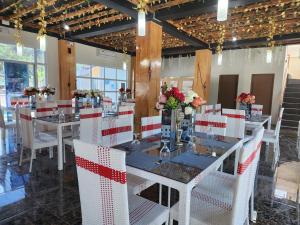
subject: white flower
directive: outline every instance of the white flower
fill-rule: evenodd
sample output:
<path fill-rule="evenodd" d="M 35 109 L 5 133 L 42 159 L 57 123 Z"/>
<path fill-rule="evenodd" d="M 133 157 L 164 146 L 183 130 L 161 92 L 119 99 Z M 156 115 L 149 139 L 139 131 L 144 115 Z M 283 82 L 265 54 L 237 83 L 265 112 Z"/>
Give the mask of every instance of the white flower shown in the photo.
<path fill-rule="evenodd" d="M 193 111 L 193 108 L 191 107 L 185 107 L 185 115 L 191 115 Z"/>
<path fill-rule="evenodd" d="M 198 94 L 191 90 L 190 90 L 185 97 L 185 101 L 183 101 L 187 104 L 191 103 L 191 101 L 192 103 L 195 97 L 199 97 Z"/>

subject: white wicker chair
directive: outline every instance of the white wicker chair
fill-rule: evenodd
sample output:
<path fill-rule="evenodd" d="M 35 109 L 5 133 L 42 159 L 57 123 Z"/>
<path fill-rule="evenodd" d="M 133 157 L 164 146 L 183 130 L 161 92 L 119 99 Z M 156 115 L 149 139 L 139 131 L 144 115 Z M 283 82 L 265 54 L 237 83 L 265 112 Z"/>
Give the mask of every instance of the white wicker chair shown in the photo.
<path fill-rule="evenodd" d="M 126 153 L 118 150 L 86 143 L 78 140 L 74 140 L 75 151 L 80 197 L 82 217 L 82 225 L 114 224 L 127 225 L 131 224 L 148 225 L 152 224 L 156 225 L 165 223 L 168 224 L 169 214 L 169 210 L 165 207 L 135 195 L 127 194 L 126 168 L 125 161 Z"/>
<path fill-rule="evenodd" d="M 214 134 L 224 136 L 226 135 L 227 119 L 227 117 L 218 115 L 206 114 L 196 114 L 195 129 L 196 133 L 197 132 L 207 133 L 209 128 L 210 127 L 211 127 Z"/>
<path fill-rule="evenodd" d="M 222 113 L 222 108 L 221 104 L 215 104 L 214 107 L 214 113 L 217 115 L 221 115 Z"/>
<path fill-rule="evenodd" d="M 191 215 L 190 224 L 200 225 L 238 225 L 249 224 L 249 200 L 253 193 L 254 183 L 260 152 L 262 136 L 263 136 L 263 128 L 259 128 L 258 132 L 255 134 L 255 138 L 248 142 L 242 149 L 240 154 L 238 172 L 237 176 L 231 175 L 216 171 L 206 177 L 192 190 L 191 205 Z M 179 204 L 177 203 L 172 208 L 170 214 L 171 223 L 172 225 L 173 219 L 178 220 L 179 210 Z"/>
<path fill-rule="evenodd" d="M 142 138 L 143 138 L 157 134 L 160 134 L 161 132 L 162 125 L 161 123 L 162 119 L 161 116 L 152 116 L 150 117 L 142 117 L 141 120 L 141 134 Z"/>
<path fill-rule="evenodd" d="M 112 99 L 108 97 L 103 97 L 102 102 L 103 110 L 104 112 L 111 111 L 112 109 Z"/>
<path fill-rule="evenodd" d="M 251 116 L 261 116 L 262 114 L 263 109 L 263 105 L 253 104 L 251 106 Z"/>
<path fill-rule="evenodd" d="M 263 142 L 271 143 L 274 145 L 273 152 L 273 159 L 272 168 L 275 169 L 275 165 L 276 166 L 280 156 L 280 150 L 279 137 L 281 125 L 282 117 L 284 109 L 285 108 L 281 108 L 279 114 L 275 129 L 276 130 L 265 130 L 263 138 Z"/>
<path fill-rule="evenodd" d="M 222 115 L 228 117 L 227 121 L 227 125 L 226 136 L 232 137 L 239 138 L 243 139 L 245 136 L 245 111 L 243 110 L 239 110 L 222 108 Z"/>
<path fill-rule="evenodd" d="M 73 113 L 72 104 L 72 100 L 59 100 L 55 102 L 57 102 L 58 111 L 59 110 L 63 110 L 63 113 L 66 114 L 71 114 Z"/>
<path fill-rule="evenodd" d="M 121 105 L 120 107 L 119 105 L 118 112 L 118 118 L 130 118 L 132 122 L 132 127 L 134 127 L 134 106 L 130 105 Z"/>
<path fill-rule="evenodd" d="M 29 172 L 33 171 L 32 170 L 32 167 L 33 159 L 35 159 L 36 151 L 38 149 L 46 148 L 50 148 L 49 155 L 50 158 L 54 157 L 53 156 L 53 147 L 58 145 L 58 142 L 57 137 L 49 134 L 48 133 L 40 132 L 37 135 L 34 131 L 33 127 L 33 123 L 31 115 L 31 109 L 21 108 L 20 111 L 20 119 L 21 131 L 22 141 L 20 159 L 19 163 L 20 167 L 22 164 L 22 160 L 24 147 L 31 149 L 31 155 Z"/>
<path fill-rule="evenodd" d="M 17 122 L 16 120 L 10 121 L 5 121 L 3 111 L 1 107 L 0 109 L 0 127 L 2 130 L 2 137 L 1 135 L 2 141 L 3 139 L 5 144 L 6 142 L 6 133 L 7 129 L 13 129 L 13 130 L 19 127 L 17 127 Z M 16 115 L 17 117 L 17 112 Z"/>

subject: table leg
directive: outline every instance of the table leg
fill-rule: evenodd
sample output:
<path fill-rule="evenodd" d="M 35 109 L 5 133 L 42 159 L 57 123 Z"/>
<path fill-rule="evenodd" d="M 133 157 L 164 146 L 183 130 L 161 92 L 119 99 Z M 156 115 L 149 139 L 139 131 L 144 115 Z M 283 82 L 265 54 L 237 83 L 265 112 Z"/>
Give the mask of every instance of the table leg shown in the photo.
<path fill-rule="evenodd" d="M 270 116 L 268 120 L 267 129 L 270 130 L 271 130 L 271 125 L 272 117 Z M 269 146 L 269 142 L 266 142 L 266 145 Z"/>
<path fill-rule="evenodd" d="M 237 175 L 238 170 L 238 166 L 240 154 L 240 149 L 241 147 L 235 151 L 235 155 L 234 170 L 234 175 Z"/>
<path fill-rule="evenodd" d="M 57 149 L 58 155 L 58 170 L 63 170 L 63 155 L 62 140 L 62 126 L 58 125 L 57 128 L 57 132 L 58 144 L 57 148 L 58 150 Z"/>
<path fill-rule="evenodd" d="M 188 189 L 190 188 L 185 188 L 185 189 L 180 191 L 179 194 L 179 219 L 178 224 L 181 225 L 186 225 L 190 224 L 190 214 L 191 196 L 191 190 Z"/>

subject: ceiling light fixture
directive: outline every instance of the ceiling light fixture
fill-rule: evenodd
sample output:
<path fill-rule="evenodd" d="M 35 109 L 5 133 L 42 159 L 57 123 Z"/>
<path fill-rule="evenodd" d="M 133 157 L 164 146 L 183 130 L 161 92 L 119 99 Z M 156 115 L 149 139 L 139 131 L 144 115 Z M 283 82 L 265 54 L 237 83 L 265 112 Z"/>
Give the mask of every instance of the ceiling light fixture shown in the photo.
<path fill-rule="evenodd" d="M 237 37 L 233 37 L 232 40 L 233 42 L 237 41 Z"/>
<path fill-rule="evenodd" d="M 70 30 L 70 26 L 68 24 L 64 23 L 63 26 L 63 28 L 67 31 L 69 31 Z"/>
<path fill-rule="evenodd" d="M 18 42 L 19 43 L 16 43 L 17 56 L 22 56 L 23 54 L 23 48 L 22 44 Z"/>
<path fill-rule="evenodd" d="M 228 8 L 228 0 L 218 0 L 218 6 L 217 17 L 217 21 L 225 21 L 227 20 Z"/>
<path fill-rule="evenodd" d="M 123 70 L 127 70 L 127 64 L 124 60 L 123 63 Z"/>
<path fill-rule="evenodd" d="M 144 10 L 139 10 L 138 13 L 138 36 L 145 36 L 146 34 L 146 14 Z"/>
<path fill-rule="evenodd" d="M 46 51 L 46 35 L 43 35 L 39 37 L 40 45 L 40 50 L 42 51 Z"/>
<path fill-rule="evenodd" d="M 268 63 L 272 63 L 272 49 L 268 49 L 266 53 L 266 62 Z"/>
<path fill-rule="evenodd" d="M 217 63 L 219 66 L 222 65 L 222 53 L 218 53 Z"/>

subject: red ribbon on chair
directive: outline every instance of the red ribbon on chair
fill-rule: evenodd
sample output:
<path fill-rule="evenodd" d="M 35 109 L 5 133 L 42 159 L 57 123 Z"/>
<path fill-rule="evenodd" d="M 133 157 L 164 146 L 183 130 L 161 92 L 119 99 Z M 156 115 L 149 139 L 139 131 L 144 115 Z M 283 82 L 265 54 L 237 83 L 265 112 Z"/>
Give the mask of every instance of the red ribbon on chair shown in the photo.
<path fill-rule="evenodd" d="M 131 111 L 122 111 L 117 114 L 119 115 L 129 115 L 133 114 L 133 113 L 132 109 Z"/>
<path fill-rule="evenodd" d="M 125 126 L 121 127 L 111 128 L 104 130 L 102 130 L 102 136 L 106 136 L 115 134 L 119 133 L 128 132 L 132 130 L 132 127 L 130 126 Z"/>
<path fill-rule="evenodd" d="M 146 125 L 142 126 L 142 133 L 144 131 L 148 131 L 152 130 L 159 129 L 161 128 L 161 124 L 148 124 L 150 125 Z"/>
<path fill-rule="evenodd" d="M 245 116 L 244 115 L 232 114 L 222 114 L 225 116 L 232 118 L 241 119 L 245 119 Z"/>
<path fill-rule="evenodd" d="M 53 111 L 53 108 L 39 108 L 35 110 L 38 112 L 46 112 Z"/>
<path fill-rule="evenodd" d="M 84 119 L 97 118 L 102 116 L 102 113 L 93 113 L 91 114 L 80 114 L 80 119 Z"/>
<path fill-rule="evenodd" d="M 263 109 L 251 108 L 252 111 L 257 111 L 261 112 L 262 110 Z"/>
<path fill-rule="evenodd" d="M 237 172 L 239 175 L 243 174 L 248 167 L 253 161 L 255 158 L 257 153 L 260 149 L 262 144 L 262 142 L 260 142 L 257 147 L 255 151 L 248 157 L 244 163 L 239 163 L 238 166 Z"/>
<path fill-rule="evenodd" d="M 26 120 L 31 121 L 32 120 L 31 116 L 26 115 L 24 114 L 20 114 L 20 118 Z"/>
<path fill-rule="evenodd" d="M 215 111 L 212 109 L 208 109 L 210 110 L 205 110 L 205 113 L 211 113 Z"/>
<path fill-rule="evenodd" d="M 196 120 L 195 125 L 202 126 L 210 126 L 218 128 L 225 128 L 228 126 L 226 125 L 228 124 L 219 122 L 205 121 L 197 121 Z"/>
<path fill-rule="evenodd" d="M 99 175 L 119 183 L 124 184 L 126 183 L 126 172 L 116 170 L 96 163 L 85 159 L 78 156 L 75 156 L 76 161 L 76 165 L 91 172 Z"/>
<path fill-rule="evenodd" d="M 63 105 L 58 105 L 58 108 L 72 108 L 72 105 L 70 104 L 61 104 Z"/>

